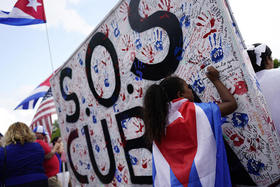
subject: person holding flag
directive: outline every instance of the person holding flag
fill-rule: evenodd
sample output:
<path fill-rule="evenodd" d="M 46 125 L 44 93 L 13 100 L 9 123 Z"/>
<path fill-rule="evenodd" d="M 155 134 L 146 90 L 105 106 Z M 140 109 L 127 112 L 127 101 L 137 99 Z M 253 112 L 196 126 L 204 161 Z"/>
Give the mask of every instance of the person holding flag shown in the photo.
<path fill-rule="evenodd" d="M 194 97 L 192 91 L 188 86 L 184 80 L 178 77 L 168 77 L 161 81 L 159 85 L 155 84 L 151 85 L 146 91 L 144 99 L 144 111 L 145 137 L 152 146 L 153 168 L 152 172 L 154 186 L 203 186 L 230 187 L 231 183 L 221 128 L 221 117 L 231 113 L 238 107 L 235 99 L 224 85 L 219 79 L 219 73 L 213 66 L 207 68 L 207 76 L 216 88 L 221 98 L 222 102 L 218 104 L 212 103 L 194 103 Z"/>

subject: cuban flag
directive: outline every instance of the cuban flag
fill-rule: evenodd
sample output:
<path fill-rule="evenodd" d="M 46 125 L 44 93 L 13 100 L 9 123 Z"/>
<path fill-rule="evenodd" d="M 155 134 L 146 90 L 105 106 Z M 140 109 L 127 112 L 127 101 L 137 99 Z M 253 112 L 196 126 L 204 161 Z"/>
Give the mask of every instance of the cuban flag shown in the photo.
<path fill-rule="evenodd" d="M 201 186 L 214 187 L 224 187 L 231 186 L 231 182 L 230 177 L 226 154 L 223 141 L 221 125 L 221 116 L 219 108 L 215 103 L 194 103 L 181 98 L 171 102 L 169 110 L 165 135 L 160 144 L 155 142 L 153 144 L 153 178 L 154 186 L 166 187 L 171 186 L 181 187 L 182 186 L 197 187 Z"/>
<path fill-rule="evenodd" d="M 44 10 L 43 1 L 44 0 L 18 0 L 11 12 L 0 11 L 0 23 L 9 25 L 20 26 L 35 24 L 46 23 L 46 19 Z"/>
<path fill-rule="evenodd" d="M 49 81 L 52 76 L 52 75 L 48 78 L 33 90 L 30 95 L 19 104 L 15 109 L 15 110 L 20 109 L 34 109 L 35 106 L 37 102 L 40 98 L 45 96 L 48 91 L 50 87 L 50 83 Z"/>

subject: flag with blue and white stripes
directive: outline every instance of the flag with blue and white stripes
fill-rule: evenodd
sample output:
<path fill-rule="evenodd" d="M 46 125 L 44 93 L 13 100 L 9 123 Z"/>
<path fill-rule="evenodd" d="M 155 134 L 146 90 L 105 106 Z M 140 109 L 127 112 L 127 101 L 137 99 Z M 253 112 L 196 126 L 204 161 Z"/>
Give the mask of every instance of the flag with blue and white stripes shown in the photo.
<path fill-rule="evenodd" d="M 30 95 L 19 104 L 15 109 L 15 110 L 20 109 L 34 109 L 36 104 L 40 98 L 45 96 L 48 91 L 50 87 L 50 83 L 49 81 L 52 76 L 52 75 L 48 78 L 33 90 Z"/>
<path fill-rule="evenodd" d="M 153 183 L 155 187 L 159 186 L 174 187 L 181 187 L 185 186 L 192 187 L 230 187 L 231 183 L 225 148 L 223 142 L 221 123 L 221 116 L 219 108 L 215 103 L 193 103 L 185 99 L 180 98 L 171 102 L 167 119 L 167 125 L 165 135 L 162 139 L 160 144 L 156 142 L 153 143 Z"/>
<path fill-rule="evenodd" d="M 3 24 L 11 25 L 16 26 L 22 26 L 35 24 L 46 23 L 46 19 L 44 9 L 43 0 L 18 0 L 11 12 L 1 11 L 0 9 L 0 23 Z"/>

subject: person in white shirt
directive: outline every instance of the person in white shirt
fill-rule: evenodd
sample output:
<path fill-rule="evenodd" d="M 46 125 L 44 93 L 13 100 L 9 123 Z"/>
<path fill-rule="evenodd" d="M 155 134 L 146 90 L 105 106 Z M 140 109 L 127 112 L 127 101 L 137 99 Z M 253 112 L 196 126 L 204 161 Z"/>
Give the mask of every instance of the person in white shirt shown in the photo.
<path fill-rule="evenodd" d="M 259 43 L 258 43 L 251 45 L 253 46 L 249 48 L 248 47 L 247 52 L 249 56 L 256 75 L 257 80 L 259 83 L 261 91 L 265 99 L 274 124 L 280 138 L 280 109 L 279 111 L 280 105 L 280 68 L 274 68 L 274 64 L 272 58 L 272 51 L 267 45 Z"/>

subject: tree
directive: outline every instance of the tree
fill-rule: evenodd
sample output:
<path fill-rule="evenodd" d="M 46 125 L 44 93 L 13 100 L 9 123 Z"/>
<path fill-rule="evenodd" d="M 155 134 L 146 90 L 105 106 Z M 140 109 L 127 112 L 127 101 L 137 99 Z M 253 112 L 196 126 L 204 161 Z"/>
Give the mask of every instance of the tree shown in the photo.
<path fill-rule="evenodd" d="M 275 59 L 273 60 L 274 64 L 274 68 L 278 68 L 280 64 L 278 63 L 280 63 L 278 59 Z"/>
<path fill-rule="evenodd" d="M 56 137 L 60 137 L 61 136 L 60 131 L 59 125 L 57 120 L 56 119 L 52 125 L 52 132 L 51 141 Z"/>

